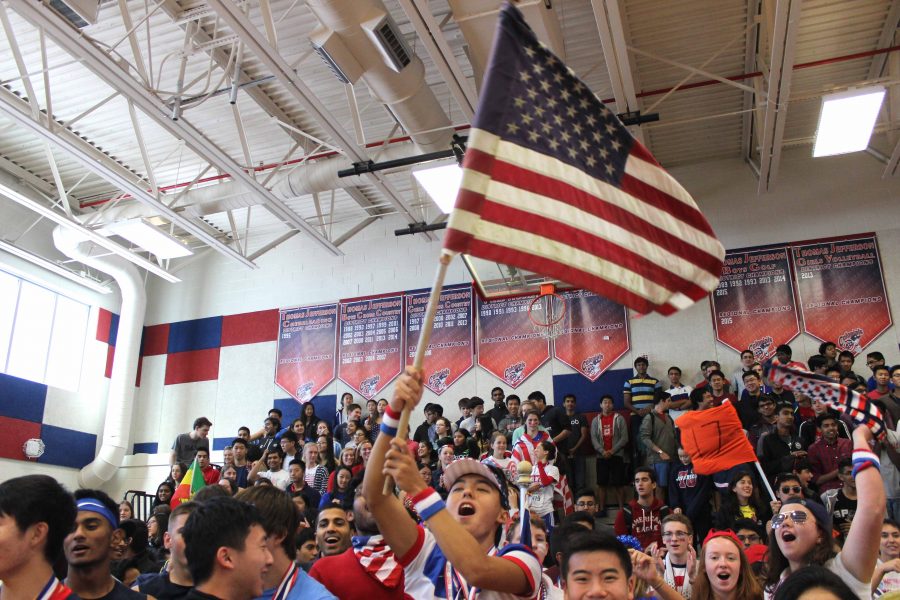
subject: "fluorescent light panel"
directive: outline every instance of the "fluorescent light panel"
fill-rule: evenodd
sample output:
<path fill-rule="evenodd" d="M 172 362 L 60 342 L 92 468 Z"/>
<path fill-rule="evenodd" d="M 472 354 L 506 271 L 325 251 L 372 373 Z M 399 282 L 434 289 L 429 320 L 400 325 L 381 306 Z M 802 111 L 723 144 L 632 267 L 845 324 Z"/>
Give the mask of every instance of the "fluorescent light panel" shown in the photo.
<path fill-rule="evenodd" d="M 0 240 L 0 249 L 6 252 L 63 277 L 69 280 L 84 286 L 93 291 L 104 294 L 108 294 L 112 292 L 110 288 L 92 279 L 81 276 L 53 262 L 2 240 Z"/>
<path fill-rule="evenodd" d="M 421 186 L 437 205 L 444 214 L 448 214 L 453 210 L 461 183 L 462 171 L 454 158 L 449 162 L 432 162 L 413 168 L 413 174 Z"/>
<path fill-rule="evenodd" d="M 136 218 L 111 223 L 98 229 L 98 231 L 106 235 L 117 235 L 126 239 L 161 259 L 168 259 L 189 256 L 193 254 L 190 248 L 177 239 L 142 218 Z"/>
<path fill-rule="evenodd" d="M 86 228 L 81 224 L 72 221 L 48 207 L 32 199 L 5 185 L 0 182 L 0 194 L 60 225 L 77 231 L 98 245 L 162 278 L 174 284 L 182 280 L 145 258 L 129 251 L 117 243 L 92 230 Z"/>
<path fill-rule="evenodd" d="M 860 151 L 867 148 L 885 93 L 885 88 L 881 86 L 871 86 L 823 96 L 820 116 L 813 153 L 814 158 Z"/>

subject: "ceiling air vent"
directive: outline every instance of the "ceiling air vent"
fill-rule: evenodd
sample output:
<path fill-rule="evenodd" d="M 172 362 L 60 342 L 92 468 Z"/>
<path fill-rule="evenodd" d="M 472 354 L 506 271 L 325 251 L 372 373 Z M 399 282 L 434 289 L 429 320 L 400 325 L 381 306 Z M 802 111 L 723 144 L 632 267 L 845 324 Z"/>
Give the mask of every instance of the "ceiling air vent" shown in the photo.
<path fill-rule="evenodd" d="M 99 0 L 49 0 L 49 6 L 77 28 L 81 29 L 93 24 L 96 24 L 99 10 Z"/>
<path fill-rule="evenodd" d="M 383 14 L 360 25 L 381 53 L 386 65 L 398 73 L 412 61 L 412 51 L 406 42 L 393 19 L 387 14 Z"/>
<path fill-rule="evenodd" d="M 338 80 L 345 84 L 356 82 L 362 74 L 362 68 L 346 47 L 340 37 L 332 31 L 323 27 L 319 27 L 310 35 L 310 42 L 315 53 L 319 55 Z"/>
<path fill-rule="evenodd" d="M 314 51 L 325 63 L 338 80 L 345 84 L 349 84 L 349 80 L 340 67 L 329 54 L 325 48 L 316 44 L 315 42 L 310 42 Z"/>

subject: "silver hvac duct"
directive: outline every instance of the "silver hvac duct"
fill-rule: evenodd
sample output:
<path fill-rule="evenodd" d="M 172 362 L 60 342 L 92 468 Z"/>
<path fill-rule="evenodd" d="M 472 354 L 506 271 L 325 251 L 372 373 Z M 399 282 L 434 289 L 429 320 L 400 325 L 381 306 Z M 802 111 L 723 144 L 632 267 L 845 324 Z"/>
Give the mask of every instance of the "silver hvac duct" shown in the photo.
<path fill-rule="evenodd" d="M 385 104 L 422 152 L 449 149 L 452 135 L 450 121 L 424 78 L 424 65 L 407 44 L 402 34 L 381 0 L 307 0 L 307 5 L 322 25 L 310 36 L 314 48 L 341 81 L 350 84 L 362 79 L 377 99 Z"/>

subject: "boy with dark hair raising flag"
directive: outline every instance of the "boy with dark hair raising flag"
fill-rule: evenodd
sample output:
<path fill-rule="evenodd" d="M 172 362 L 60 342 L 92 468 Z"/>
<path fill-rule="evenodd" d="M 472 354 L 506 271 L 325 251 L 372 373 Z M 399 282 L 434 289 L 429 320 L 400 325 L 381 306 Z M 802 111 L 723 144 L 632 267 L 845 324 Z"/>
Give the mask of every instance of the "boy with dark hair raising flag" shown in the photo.
<path fill-rule="evenodd" d="M 455 598 L 459 597 L 497 600 L 535 597 L 541 578 L 541 566 L 535 555 L 523 545 L 509 545 L 498 551 L 495 545 L 499 529 L 506 523 L 509 513 L 505 474 L 472 458 L 453 461 L 444 471 L 444 485 L 449 491 L 446 505 L 433 489 L 425 486 L 404 441 L 395 438 L 400 413 L 405 408 L 414 409 L 422 395 L 421 373 L 409 366 L 397 384 L 366 469 L 364 491 L 369 507 L 387 542 L 406 570 L 406 593 L 413 597 Z M 427 530 L 410 519 L 401 501 L 393 495 L 382 495 L 385 474 L 390 475 L 412 501 Z"/>

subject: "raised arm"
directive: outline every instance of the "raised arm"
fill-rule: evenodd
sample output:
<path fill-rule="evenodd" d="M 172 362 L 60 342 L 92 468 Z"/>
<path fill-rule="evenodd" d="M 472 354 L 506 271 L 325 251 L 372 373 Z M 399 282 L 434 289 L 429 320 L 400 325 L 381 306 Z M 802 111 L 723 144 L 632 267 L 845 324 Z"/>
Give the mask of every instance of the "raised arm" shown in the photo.
<path fill-rule="evenodd" d="M 267 457 L 269 452 L 270 451 L 266 450 L 258 461 L 254 462 L 252 467 L 248 474 L 248 482 L 254 483 L 257 481 L 260 471 L 264 465 L 267 465 Z"/>
<path fill-rule="evenodd" d="M 385 458 L 394 437 L 380 432 L 375 441 L 364 476 L 363 487 L 368 506 L 374 517 L 385 540 L 398 558 L 405 556 L 418 540 L 418 527 L 410 517 L 400 500 L 393 494 L 383 495 Z M 411 411 L 422 396 L 421 373 L 408 366 L 396 383 L 393 397 L 390 402 L 391 410 L 400 413 L 405 405 L 409 404 Z M 421 482 L 421 477 L 416 473 Z"/>
<path fill-rule="evenodd" d="M 869 467 L 856 474 L 857 499 L 857 509 L 841 553 L 841 560 L 848 571 L 860 581 L 870 581 L 875 567 L 879 550 L 879 545 L 876 540 L 880 539 L 882 525 L 885 514 L 886 496 L 880 471 L 876 468 Z M 871 452 L 871 443 L 874 439 L 871 430 L 865 426 L 858 426 L 853 433 L 855 459 L 861 449 Z"/>
<path fill-rule="evenodd" d="M 481 547 L 475 538 L 443 508 L 427 518 L 427 526 L 447 560 L 463 577 L 470 586 L 501 592 L 525 596 L 534 592 L 534 584 L 522 566 L 510 560 L 495 556 L 487 556 L 486 549 Z M 393 477 L 399 487 L 411 497 L 415 498 L 427 490 L 403 441 L 393 439 L 384 463 L 384 470 Z M 390 545 L 394 546 L 387 537 L 387 532 L 381 530 Z M 372 465 L 371 458 L 366 477 Z M 404 554 L 395 550 L 395 554 L 399 556 Z M 391 528 L 398 527 L 392 521 Z M 415 537 L 410 544 L 415 542 Z"/>
<path fill-rule="evenodd" d="M 367 466 L 363 486 L 369 507 L 385 538 L 397 557 L 405 557 L 419 540 L 419 529 L 409 517 L 399 500 L 392 495 L 384 496 L 382 491 L 385 474 L 390 475 L 400 489 L 413 498 L 427 491 L 405 443 L 382 431 L 377 438 Z M 427 517 L 428 528 L 446 558 L 462 575 L 471 586 L 503 592 L 525 595 L 534 593 L 534 574 L 527 575 L 524 567 L 512 561 L 497 557 L 489 557 L 473 536 L 454 519 L 446 509 L 439 508 Z M 421 373 L 408 366 L 397 382 L 390 404 L 391 411 L 399 414 L 405 406 L 412 411 L 422 397 Z"/>

